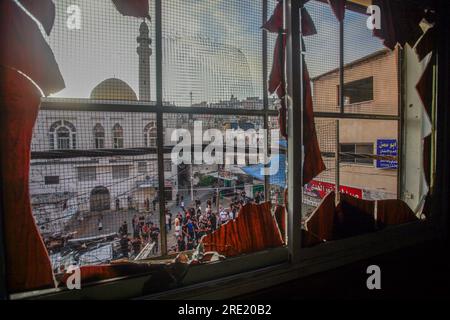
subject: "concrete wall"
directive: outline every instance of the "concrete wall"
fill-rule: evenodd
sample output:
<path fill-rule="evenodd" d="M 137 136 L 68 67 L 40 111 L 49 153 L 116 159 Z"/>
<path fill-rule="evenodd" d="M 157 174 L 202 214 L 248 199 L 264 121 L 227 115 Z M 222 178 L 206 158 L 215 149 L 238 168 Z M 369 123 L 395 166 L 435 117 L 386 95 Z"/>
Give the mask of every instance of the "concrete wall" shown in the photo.
<path fill-rule="evenodd" d="M 352 113 L 383 114 L 392 115 L 398 115 L 398 97 L 399 91 L 397 83 L 397 71 L 398 51 L 391 52 L 385 51 L 378 55 L 345 68 L 344 75 L 345 83 L 373 76 L 373 100 L 345 106 L 345 112 Z M 377 169 L 374 160 L 373 165 L 353 164 L 342 163 L 340 167 L 340 184 L 368 190 L 367 197 L 390 198 L 396 197 L 397 187 L 397 170 L 389 169 Z M 372 154 L 376 154 L 376 145 L 377 139 L 398 139 L 398 126 L 397 121 L 353 119 L 341 119 L 339 126 L 340 143 L 371 143 L 375 146 Z M 319 112 L 338 112 L 339 72 L 335 71 L 313 79 L 313 91 L 314 111 Z M 334 151 L 336 147 L 331 144 L 335 136 L 336 126 L 334 121 L 328 119 L 325 127 L 322 122 L 320 130 L 318 128 L 319 143 L 323 151 Z M 334 182 L 333 173 L 328 178 L 324 176 L 324 181 Z M 326 162 L 328 167 L 334 167 L 334 160 Z M 324 121 L 318 117 L 318 121 Z"/>

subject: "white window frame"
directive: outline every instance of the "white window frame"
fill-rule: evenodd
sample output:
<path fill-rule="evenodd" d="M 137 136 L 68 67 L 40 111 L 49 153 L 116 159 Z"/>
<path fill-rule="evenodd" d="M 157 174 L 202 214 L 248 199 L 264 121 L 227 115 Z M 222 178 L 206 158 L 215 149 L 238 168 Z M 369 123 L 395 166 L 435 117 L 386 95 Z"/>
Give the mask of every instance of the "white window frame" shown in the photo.
<path fill-rule="evenodd" d="M 97 149 L 101 149 L 105 148 L 105 130 L 103 126 L 99 123 L 96 123 L 93 129 L 94 141 L 94 148 Z"/>
<path fill-rule="evenodd" d="M 66 120 L 54 121 L 49 130 L 50 145 L 50 149 L 57 150 L 65 150 L 76 149 L 76 129 L 74 125 L 70 122 Z M 64 138 L 64 140 L 67 140 L 68 148 L 61 147 L 60 139 L 62 139 L 58 137 L 58 131 L 63 129 L 68 131 L 68 137 Z"/>
<path fill-rule="evenodd" d="M 145 126 L 144 131 L 144 143 L 146 147 L 156 147 L 157 145 L 157 132 L 156 123 L 155 121 L 151 121 Z"/>

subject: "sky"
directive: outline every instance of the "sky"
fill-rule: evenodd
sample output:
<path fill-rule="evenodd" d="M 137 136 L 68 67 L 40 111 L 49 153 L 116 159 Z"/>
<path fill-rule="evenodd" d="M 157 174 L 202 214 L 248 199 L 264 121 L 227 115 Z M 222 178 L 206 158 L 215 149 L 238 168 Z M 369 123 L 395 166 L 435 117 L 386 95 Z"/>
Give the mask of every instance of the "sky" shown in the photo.
<path fill-rule="evenodd" d="M 163 90 L 164 100 L 180 105 L 190 105 L 191 94 L 194 103 L 226 100 L 232 95 L 242 99 L 253 96 L 262 97 L 262 87 L 261 0 L 164 0 L 162 17 L 163 25 Z M 55 0 L 57 12 L 54 29 L 47 39 L 54 53 L 66 83 L 66 88 L 55 95 L 59 97 L 88 98 L 92 89 L 104 79 L 115 77 L 127 82 L 138 94 L 138 57 L 136 52 L 138 31 L 142 19 L 120 16 L 110 0 Z M 319 34 L 305 38 L 307 52 L 306 60 L 312 77 L 338 67 L 338 23 L 328 5 L 310 0 L 306 5 Z M 366 16 L 347 11 L 345 23 L 345 62 L 349 62 L 369 54 L 382 48 L 382 43 L 366 28 Z M 71 4 L 80 7 L 81 30 L 67 28 L 68 8 Z M 151 58 L 151 96 L 155 100 L 155 54 Z M 150 15 L 153 19 L 149 24 L 153 51 L 154 46 L 154 1 L 150 0 Z M 270 71 L 275 36 L 270 35 L 268 53 Z M 275 0 L 269 0 L 269 17 L 275 5 Z"/>

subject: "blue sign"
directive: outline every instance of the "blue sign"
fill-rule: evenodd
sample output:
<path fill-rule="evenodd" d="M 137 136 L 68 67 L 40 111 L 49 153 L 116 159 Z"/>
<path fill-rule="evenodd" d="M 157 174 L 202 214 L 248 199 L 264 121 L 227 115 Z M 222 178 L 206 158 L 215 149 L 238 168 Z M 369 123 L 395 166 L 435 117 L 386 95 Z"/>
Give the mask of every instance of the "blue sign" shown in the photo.
<path fill-rule="evenodd" d="M 378 139 L 377 142 L 377 155 L 382 156 L 397 156 L 398 148 L 397 140 L 395 139 Z M 383 160 L 377 159 L 376 164 L 376 168 L 396 169 L 398 168 L 398 164 L 396 160 Z"/>

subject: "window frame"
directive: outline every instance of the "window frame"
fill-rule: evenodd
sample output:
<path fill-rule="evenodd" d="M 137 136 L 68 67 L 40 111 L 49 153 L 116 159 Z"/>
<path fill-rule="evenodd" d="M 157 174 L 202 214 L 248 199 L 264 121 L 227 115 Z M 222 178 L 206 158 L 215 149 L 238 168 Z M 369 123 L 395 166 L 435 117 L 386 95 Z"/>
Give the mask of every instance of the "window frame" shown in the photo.
<path fill-rule="evenodd" d="M 131 167 L 132 166 L 124 164 L 126 165 L 113 165 L 111 168 L 112 180 L 128 179 L 130 177 L 130 173 Z M 125 174 L 126 172 L 126 176 Z"/>
<path fill-rule="evenodd" d="M 344 105 L 347 106 L 353 105 L 356 104 L 361 104 L 373 101 L 374 99 L 374 90 L 373 92 L 374 84 L 374 77 L 372 76 L 369 77 L 361 78 L 357 80 L 354 80 L 350 82 L 344 83 L 344 87 L 343 85 L 344 90 L 343 95 L 344 93 Z M 346 102 L 345 103 L 345 99 L 347 96 L 345 94 L 347 88 L 348 90 L 348 86 L 358 82 L 361 82 L 368 79 L 371 79 L 371 97 L 370 99 L 353 102 L 352 101 Z M 339 100 L 339 89 L 338 91 L 338 102 Z"/>
<path fill-rule="evenodd" d="M 352 160 L 344 160 L 343 157 L 342 153 L 348 151 L 342 151 L 342 147 L 344 146 L 346 147 L 353 146 L 353 154 L 356 155 L 361 154 L 361 153 L 357 151 L 358 146 L 361 147 L 361 146 L 368 147 L 370 146 L 372 151 L 371 150 L 370 154 L 373 154 L 374 148 L 374 143 L 349 143 L 345 142 L 347 143 L 339 143 L 339 152 L 341 153 L 340 158 L 340 164 L 360 165 L 361 166 L 374 167 L 374 163 L 373 159 L 368 159 L 372 162 L 365 161 L 367 162 L 361 162 L 361 158 L 357 157 L 351 157 Z M 357 161 L 360 160 L 359 162 Z"/>
<path fill-rule="evenodd" d="M 96 181 L 97 179 L 97 168 L 94 166 L 87 166 L 83 167 L 78 167 L 76 168 L 77 174 L 77 181 L 83 183 Z M 84 173 L 83 175 L 80 171 L 82 170 L 92 170 L 92 172 Z M 80 179 L 80 177 L 89 177 L 89 179 L 86 178 Z"/>
<path fill-rule="evenodd" d="M 49 132 L 49 149 L 54 150 L 67 150 L 76 149 L 77 144 L 76 141 L 76 129 L 74 125 L 69 121 L 61 119 L 62 120 L 54 121 L 50 127 Z M 62 129 L 66 129 L 68 133 L 68 137 L 64 137 L 64 140 L 67 140 L 68 146 L 67 148 L 60 147 L 60 139 L 63 139 L 58 136 L 58 131 Z"/>
<path fill-rule="evenodd" d="M 103 126 L 99 123 L 96 123 L 93 129 L 94 141 L 94 148 L 97 149 L 104 149 L 105 147 L 105 130 Z"/>
<path fill-rule="evenodd" d="M 287 247 L 276 248 L 218 262 L 194 267 L 189 272 L 201 274 L 206 270 L 221 270 L 223 273 L 205 272 L 217 278 L 213 280 L 205 279 L 188 283 L 185 287 L 146 296 L 143 285 L 150 276 L 127 277 L 112 279 L 89 285 L 81 290 L 70 291 L 60 288 L 38 291 L 42 298 L 69 297 L 109 297 L 118 298 L 126 296 L 148 298 L 189 297 L 228 298 L 237 292 L 241 294 L 286 282 L 290 280 L 333 268 L 365 258 L 438 237 L 427 222 L 415 222 L 387 228 L 378 232 L 326 243 L 312 248 L 301 248 L 300 224 L 301 210 L 297 210 L 302 204 L 301 169 L 292 164 L 303 157 L 301 148 L 288 148 L 288 185 L 289 189 L 288 224 L 287 236 L 290 240 Z M 268 109 L 267 90 L 264 90 L 264 110 L 254 110 L 217 109 L 198 107 L 187 108 L 163 105 L 162 88 L 162 61 L 161 38 L 162 25 L 161 16 L 162 0 L 155 0 L 156 46 L 156 81 L 157 103 L 153 106 L 146 106 L 145 112 L 157 113 L 157 138 L 158 162 L 158 185 L 164 187 L 163 122 L 164 113 L 227 115 L 244 115 L 263 116 L 266 128 L 269 116 L 278 116 L 278 111 Z M 299 0 L 284 0 L 284 7 L 287 33 L 286 68 L 287 72 L 289 125 L 289 145 L 301 143 L 302 135 L 302 119 L 301 112 L 291 112 L 295 109 L 303 108 L 301 72 L 303 66 L 300 60 L 300 36 L 289 31 L 300 29 Z M 403 103 L 399 103 L 399 116 L 386 116 L 343 113 L 344 102 L 342 92 L 340 98 L 341 114 L 320 112 L 315 112 L 316 117 L 328 118 L 361 119 L 398 120 L 400 125 L 398 142 L 399 159 L 402 160 L 401 154 L 402 116 L 401 111 Z M 89 109 L 101 111 L 116 110 L 125 105 L 89 103 Z M 263 77 L 267 81 L 267 32 L 263 30 Z M 158 188 L 160 205 L 160 215 L 164 218 L 165 204 L 164 188 Z M 128 112 L 143 112 L 142 105 L 135 105 L 131 103 L 126 105 Z M 10 296 L 17 299 L 34 297 L 37 292 L 30 292 Z M 161 252 L 167 252 L 165 233 L 161 231 Z M 263 20 L 267 21 L 267 0 L 262 0 L 263 10 Z M 48 102 L 45 107 L 50 110 L 60 107 L 61 103 L 54 105 Z M 343 23 L 341 23 L 340 41 L 343 42 Z M 264 189 L 268 192 L 268 180 L 266 176 Z M 399 177 L 401 174 L 401 161 L 399 161 Z M 343 60 L 341 55 L 341 71 L 343 71 Z M 343 73 L 341 72 L 341 83 L 343 82 Z M 337 180 L 335 188 L 339 188 Z M 203 293 L 199 288 L 206 289 Z"/>
<path fill-rule="evenodd" d="M 60 183 L 60 176 L 44 176 L 44 184 L 47 185 L 59 185 Z M 54 179 L 54 181 L 50 181 L 53 179 Z"/>
<path fill-rule="evenodd" d="M 144 143 L 145 147 L 156 147 L 157 145 L 157 130 L 156 121 L 152 120 L 145 126 L 144 131 Z"/>
<path fill-rule="evenodd" d="M 122 126 L 118 123 L 119 122 L 115 123 L 112 129 L 113 149 L 123 149 L 124 147 L 124 131 Z"/>

